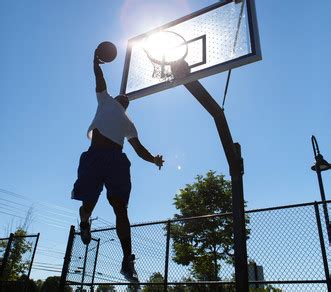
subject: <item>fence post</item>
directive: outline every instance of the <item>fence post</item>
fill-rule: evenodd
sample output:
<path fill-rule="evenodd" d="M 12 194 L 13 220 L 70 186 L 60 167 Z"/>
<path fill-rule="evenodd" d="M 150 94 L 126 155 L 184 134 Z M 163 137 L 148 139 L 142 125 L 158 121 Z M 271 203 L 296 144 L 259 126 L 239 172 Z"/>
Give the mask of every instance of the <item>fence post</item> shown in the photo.
<path fill-rule="evenodd" d="M 325 274 L 328 291 L 331 292 L 331 286 L 329 270 L 326 252 L 325 245 L 324 241 L 322 228 L 320 214 L 317 202 L 315 202 L 314 205 L 316 217 L 317 224 L 321 250 L 324 267 Z"/>
<path fill-rule="evenodd" d="M 27 274 L 27 279 L 29 279 L 33 263 L 36 251 L 37 246 L 39 239 L 40 233 L 38 233 L 37 236 L 36 242 L 34 248 L 31 261 L 29 268 L 28 275 Z"/>
<path fill-rule="evenodd" d="M 73 244 L 75 232 L 75 228 L 74 225 L 71 225 L 68 239 L 66 251 L 61 275 L 59 291 L 62 292 L 64 291 L 65 287 L 66 280 L 70 262 L 71 258 Z"/>
<path fill-rule="evenodd" d="M 93 292 L 94 290 L 94 280 L 96 268 L 98 255 L 100 242 L 100 237 L 97 241 L 96 255 L 95 258 L 92 277 L 92 282 L 91 291 Z"/>
<path fill-rule="evenodd" d="M 10 233 L 10 237 L 9 237 L 8 241 L 4 255 L 1 266 L 0 267 L 0 280 L 6 280 L 2 278 L 4 276 L 5 268 L 7 264 L 8 259 L 10 252 L 10 250 L 14 235 L 13 233 Z"/>
<path fill-rule="evenodd" d="M 84 283 L 86 269 L 86 265 L 88 254 L 89 249 L 88 251 L 89 244 L 87 244 L 85 249 L 85 253 L 83 267 L 82 273 L 81 286 L 81 290 L 79 291 L 83 291 Z"/>
<path fill-rule="evenodd" d="M 166 246 L 165 262 L 164 279 L 164 292 L 166 292 L 168 287 L 168 274 L 169 260 L 170 242 L 170 228 L 171 224 L 169 219 L 167 222 L 167 229 Z"/>

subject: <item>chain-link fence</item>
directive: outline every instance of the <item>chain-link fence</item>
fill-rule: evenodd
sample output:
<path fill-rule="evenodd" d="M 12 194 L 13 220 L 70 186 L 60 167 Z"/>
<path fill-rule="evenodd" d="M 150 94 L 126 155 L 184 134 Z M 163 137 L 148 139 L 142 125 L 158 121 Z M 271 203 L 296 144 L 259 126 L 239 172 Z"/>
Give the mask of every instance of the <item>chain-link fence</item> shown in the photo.
<path fill-rule="evenodd" d="M 121 246 L 114 227 L 92 230 L 93 241 L 86 247 L 81 241 L 79 232 L 71 228 L 62 277 L 62 285 L 72 286 L 73 291 L 213 291 L 235 291 L 232 214 L 218 214 L 212 215 L 131 225 L 133 251 L 136 255 L 136 269 L 140 279 L 139 287 L 126 282 L 120 273 L 122 254 Z M 329 264 L 331 257 L 331 248 L 328 241 L 326 221 L 325 222 L 323 203 L 311 203 L 247 211 L 246 217 L 249 284 L 251 291 L 326 291 L 330 289 Z"/>
<path fill-rule="evenodd" d="M 27 286 L 27 280 L 29 279 L 35 253 L 39 238 L 39 233 L 35 235 L 16 235 L 11 233 L 9 238 L 0 238 L 0 291 L 25 291 Z"/>

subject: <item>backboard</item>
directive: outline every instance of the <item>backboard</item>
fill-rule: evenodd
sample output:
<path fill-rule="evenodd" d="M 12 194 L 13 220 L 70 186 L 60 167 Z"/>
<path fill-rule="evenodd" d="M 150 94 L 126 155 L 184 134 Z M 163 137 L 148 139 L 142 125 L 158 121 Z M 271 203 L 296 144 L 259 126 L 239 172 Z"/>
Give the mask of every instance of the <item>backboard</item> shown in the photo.
<path fill-rule="evenodd" d="M 261 60 L 261 56 L 254 0 L 224 0 L 164 25 L 146 33 L 133 38 L 128 41 L 121 87 L 121 93 L 127 94 L 131 100 L 179 85 L 184 84 L 215 74 L 253 62 Z"/>

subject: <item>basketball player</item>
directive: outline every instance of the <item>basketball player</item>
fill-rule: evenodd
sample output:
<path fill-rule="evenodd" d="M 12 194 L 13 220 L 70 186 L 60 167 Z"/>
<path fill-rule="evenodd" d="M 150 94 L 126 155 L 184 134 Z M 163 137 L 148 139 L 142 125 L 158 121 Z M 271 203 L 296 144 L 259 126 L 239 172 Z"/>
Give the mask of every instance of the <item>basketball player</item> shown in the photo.
<path fill-rule="evenodd" d="M 138 277 L 134 267 L 135 256 L 132 252 L 130 226 L 127 211 L 128 204 L 131 187 L 130 176 L 130 162 L 125 154 L 122 150 L 123 146 L 124 138 L 126 138 L 134 149 L 138 156 L 145 160 L 154 164 L 161 169 L 164 162 L 161 155 L 154 156 L 140 143 L 136 129 L 133 123 L 126 114 L 126 110 L 129 104 L 128 96 L 124 95 L 120 95 L 115 98 L 109 95 L 100 65 L 104 63 L 97 55 L 97 49 L 94 55 L 94 70 L 96 81 L 96 93 L 98 104 L 97 110 L 94 118 L 88 130 L 88 136 L 91 140 L 91 144 L 88 151 L 82 153 L 80 159 L 78 170 L 78 178 L 74 184 L 71 198 L 82 201 L 82 205 L 79 210 L 81 222 L 80 221 L 81 238 L 84 244 L 89 244 L 91 237 L 89 219 L 97 202 L 104 184 L 107 190 L 107 198 L 113 209 L 116 216 L 116 231 L 120 241 L 123 252 L 123 258 L 121 272 L 128 281 L 133 282 L 138 282 Z"/>

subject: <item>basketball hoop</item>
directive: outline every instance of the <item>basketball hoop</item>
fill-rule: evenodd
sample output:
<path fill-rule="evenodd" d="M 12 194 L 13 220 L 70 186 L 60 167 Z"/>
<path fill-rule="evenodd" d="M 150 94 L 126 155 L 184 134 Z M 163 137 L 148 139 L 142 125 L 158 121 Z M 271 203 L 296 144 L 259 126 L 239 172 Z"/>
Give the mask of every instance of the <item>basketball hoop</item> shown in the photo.
<path fill-rule="evenodd" d="M 188 53 L 188 46 L 186 41 L 180 34 L 170 31 L 161 31 L 150 35 L 144 39 L 143 43 L 143 47 L 146 54 L 148 58 L 151 62 L 154 68 L 152 78 L 156 78 L 160 81 L 170 81 L 181 76 L 186 76 L 187 72 L 189 72 L 189 67 L 186 61 L 184 60 Z"/>

